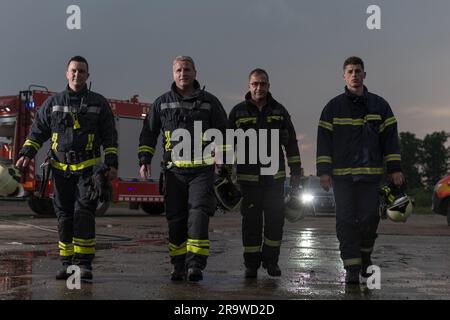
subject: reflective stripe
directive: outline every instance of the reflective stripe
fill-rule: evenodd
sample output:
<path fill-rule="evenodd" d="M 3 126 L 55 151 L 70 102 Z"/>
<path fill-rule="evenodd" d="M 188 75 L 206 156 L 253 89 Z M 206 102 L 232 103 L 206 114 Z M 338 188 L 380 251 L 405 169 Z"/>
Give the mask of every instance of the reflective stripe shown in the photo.
<path fill-rule="evenodd" d="M 396 117 L 392 117 L 387 119 L 386 119 L 383 124 L 380 125 L 379 133 L 380 131 L 380 133 L 384 131 L 386 127 L 388 127 L 390 125 L 397 123 L 396 119 L 394 118 Z"/>
<path fill-rule="evenodd" d="M 51 149 L 55 151 L 57 151 L 58 144 L 57 143 L 58 137 L 58 133 L 53 133 L 52 136 L 52 144 Z"/>
<path fill-rule="evenodd" d="M 176 167 L 181 168 L 190 168 L 206 166 L 214 164 L 214 158 L 210 157 L 208 158 L 195 160 L 193 161 L 173 161 L 173 163 Z"/>
<path fill-rule="evenodd" d="M 393 161 L 401 161 L 401 155 L 399 154 L 390 154 L 386 156 L 384 157 L 386 158 L 384 158 L 386 162 Z"/>
<path fill-rule="evenodd" d="M 363 125 L 364 123 L 364 119 L 358 118 L 355 119 L 351 118 L 333 118 L 333 125 L 351 125 L 356 126 Z"/>
<path fill-rule="evenodd" d="M 261 246 L 244 246 L 244 253 L 257 253 L 261 252 Z"/>
<path fill-rule="evenodd" d="M 355 265 L 361 265 L 362 263 L 362 262 L 361 258 L 355 258 L 351 259 L 344 259 L 343 261 L 344 267 L 347 267 Z"/>
<path fill-rule="evenodd" d="M 365 116 L 365 120 L 367 121 L 374 120 L 382 120 L 381 115 L 377 114 L 369 114 Z"/>
<path fill-rule="evenodd" d="M 155 153 L 155 149 L 149 146 L 143 145 L 138 148 L 138 152 L 147 152 L 151 154 L 152 155 L 156 154 Z"/>
<path fill-rule="evenodd" d="M 94 158 L 96 159 L 92 159 L 76 164 L 70 164 L 70 165 L 58 162 L 54 160 L 51 160 L 51 165 L 55 168 L 64 171 L 66 171 L 69 167 L 70 171 L 78 171 L 92 166 L 101 161 L 101 158 Z"/>
<path fill-rule="evenodd" d="M 65 243 L 60 241 L 58 244 L 58 248 L 60 249 L 59 254 L 60 252 L 60 256 L 64 257 L 71 256 L 74 254 L 74 245 L 71 243 Z"/>
<path fill-rule="evenodd" d="M 187 251 L 196 254 L 207 256 L 209 255 L 209 240 L 202 240 L 188 239 L 187 242 Z"/>
<path fill-rule="evenodd" d="M 288 157 L 287 159 L 288 163 L 301 163 L 301 159 L 300 156 L 294 156 L 292 157 Z"/>
<path fill-rule="evenodd" d="M 104 149 L 104 153 L 105 155 L 112 154 L 116 154 L 117 156 L 118 152 L 118 148 L 114 147 L 111 147 Z"/>
<path fill-rule="evenodd" d="M 259 176 L 257 175 L 238 174 L 237 175 L 237 179 L 241 181 L 247 181 L 258 182 L 259 180 Z"/>
<path fill-rule="evenodd" d="M 171 132 L 169 131 L 165 131 L 165 140 L 166 138 L 165 150 L 167 151 L 171 150 Z"/>
<path fill-rule="evenodd" d="M 274 179 L 278 179 L 285 178 L 286 176 L 286 175 L 285 171 L 280 171 L 273 176 Z"/>
<path fill-rule="evenodd" d="M 372 175 L 383 174 L 385 169 L 381 168 L 346 168 L 344 169 L 333 169 L 333 175 L 339 176 L 348 175 L 364 175 L 362 174 Z"/>
<path fill-rule="evenodd" d="M 74 251 L 75 253 L 84 254 L 95 254 L 95 247 L 89 247 L 79 246 L 75 245 L 74 247 Z"/>
<path fill-rule="evenodd" d="M 75 113 L 77 113 L 78 109 L 77 107 L 63 106 L 56 105 L 52 107 L 52 112 Z M 92 106 L 87 108 L 87 112 L 90 113 L 94 113 L 99 114 L 101 110 L 101 108 L 97 106 Z"/>
<path fill-rule="evenodd" d="M 284 117 L 282 116 L 267 116 L 267 118 L 266 118 L 268 123 L 271 123 L 273 119 L 274 120 L 278 120 L 280 121 L 284 119 Z"/>
<path fill-rule="evenodd" d="M 34 148 L 38 152 L 41 147 L 42 146 L 38 143 L 29 139 L 27 139 L 24 144 L 23 146 L 26 147 L 28 146 Z"/>
<path fill-rule="evenodd" d="M 244 118 L 239 118 L 235 123 L 237 128 L 239 128 L 241 124 L 247 123 L 251 123 L 256 124 L 257 118 L 255 117 L 246 117 Z"/>
<path fill-rule="evenodd" d="M 317 158 L 317 164 L 324 163 L 332 163 L 332 157 L 328 156 L 320 156 L 318 157 Z"/>
<path fill-rule="evenodd" d="M 264 244 L 268 246 L 275 247 L 277 247 L 281 246 L 282 241 L 280 240 L 277 241 L 268 239 L 269 238 L 264 238 Z"/>
<path fill-rule="evenodd" d="M 95 246 L 96 244 L 96 240 L 95 238 L 91 239 L 83 239 L 74 237 L 73 239 L 73 243 L 76 245 L 83 246 Z"/>
<path fill-rule="evenodd" d="M 169 256 L 174 257 L 174 256 L 178 256 L 186 254 L 187 252 L 186 241 L 178 246 L 174 244 L 170 243 L 169 242 L 168 248 L 169 246 Z"/>
<path fill-rule="evenodd" d="M 86 146 L 86 150 L 92 150 L 93 148 L 93 143 L 95 135 L 96 134 L 88 134 L 88 142 Z"/>
<path fill-rule="evenodd" d="M 321 127 L 330 131 L 333 131 L 333 124 L 330 123 L 322 120 L 320 120 L 319 123 L 319 127 Z"/>

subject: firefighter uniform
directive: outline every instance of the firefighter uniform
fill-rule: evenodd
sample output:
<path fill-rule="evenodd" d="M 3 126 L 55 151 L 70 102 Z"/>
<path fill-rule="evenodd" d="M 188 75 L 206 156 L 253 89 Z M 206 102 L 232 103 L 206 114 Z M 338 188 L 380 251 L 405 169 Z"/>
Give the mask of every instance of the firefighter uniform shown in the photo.
<path fill-rule="evenodd" d="M 236 145 L 236 150 L 239 154 L 239 148 L 245 147 L 245 164 L 237 164 L 237 180 L 240 185 L 243 196 L 241 207 L 242 221 L 242 237 L 244 249 L 244 261 L 247 268 L 256 269 L 260 267 L 262 261 L 263 265 L 277 265 L 282 238 L 284 221 L 284 183 L 286 175 L 283 147 L 286 153 L 291 175 L 301 175 L 301 162 L 295 130 L 290 119 L 290 115 L 285 108 L 272 97 L 270 93 L 267 93 L 267 103 L 260 111 L 252 102 L 250 92 L 245 96 L 245 100 L 234 107 L 229 116 L 229 126 L 234 129 L 241 129 L 245 131 L 255 128 L 259 141 L 260 137 L 259 129 L 266 129 L 268 133 L 267 150 L 271 150 L 271 144 L 275 143 L 279 149 L 279 165 L 278 172 L 273 175 L 261 175 L 261 168 L 265 166 L 258 160 L 256 164 L 250 163 L 252 149 L 247 139 L 244 146 Z M 270 141 L 271 130 L 279 130 L 280 141 Z M 260 150 L 254 149 L 259 155 Z M 258 142 L 258 148 L 262 145 Z"/>
<path fill-rule="evenodd" d="M 341 257 L 346 269 L 359 268 L 370 260 L 376 238 L 379 221 L 379 184 L 385 171 L 385 165 L 388 174 L 401 171 L 401 160 L 397 129 L 397 122 L 388 103 L 382 98 L 369 92 L 365 86 L 363 96 L 357 96 L 353 94 L 346 88 L 344 93 L 331 100 L 325 107 L 322 112 L 318 128 L 317 153 L 317 176 L 326 175 L 332 176 L 336 207 L 336 229 L 340 247 Z"/>
<path fill-rule="evenodd" d="M 164 143 L 165 208 L 169 231 L 169 255 L 173 265 L 189 268 L 194 267 L 203 270 L 206 265 L 210 244 L 208 235 L 209 217 L 214 214 L 216 203 L 213 186 L 214 180 L 214 159 L 210 152 L 206 157 L 198 157 L 194 150 L 196 145 L 194 130 L 194 123 L 201 124 L 203 130 L 199 138 L 202 142 L 202 155 L 207 142 L 203 137 L 203 132 L 210 129 L 219 129 L 224 138 L 227 122 L 227 117 L 222 105 L 217 98 L 200 87 L 199 83 L 195 80 L 194 84 L 195 92 L 191 97 L 183 97 L 177 92 L 175 83 L 172 84 L 171 90 L 156 99 L 143 124 L 143 128 L 141 132 L 138 157 L 140 166 L 151 163 L 160 132 L 164 133 Z M 171 138 L 176 129 L 183 129 L 190 133 L 191 145 L 191 150 L 183 150 L 190 153 L 191 158 L 172 158 L 172 150 L 177 147 L 178 142 Z"/>
<path fill-rule="evenodd" d="M 74 264 L 90 267 L 95 254 L 95 211 L 98 203 L 89 199 L 88 189 L 91 183 L 90 179 L 93 172 L 93 166 L 101 160 L 100 146 L 103 147 L 105 165 L 118 168 L 117 150 L 117 135 L 113 114 L 107 101 L 104 97 L 85 88 L 78 92 L 74 92 L 68 86 L 65 91 L 58 93 L 46 100 L 38 112 L 27 139 L 19 154 L 30 159 L 34 157 L 44 142 L 51 138 L 51 148 L 49 152 L 49 159 L 54 181 L 54 196 L 53 203 L 58 220 L 59 242 L 60 255 L 63 265 Z"/>

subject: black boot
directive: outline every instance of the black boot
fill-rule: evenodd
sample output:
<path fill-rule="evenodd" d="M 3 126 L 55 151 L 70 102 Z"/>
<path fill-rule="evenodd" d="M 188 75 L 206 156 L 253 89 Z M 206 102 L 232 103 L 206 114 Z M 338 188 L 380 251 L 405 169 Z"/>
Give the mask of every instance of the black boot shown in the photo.
<path fill-rule="evenodd" d="M 257 275 L 258 269 L 256 268 L 247 267 L 245 271 L 245 278 L 257 278 Z"/>
<path fill-rule="evenodd" d="M 281 271 L 277 263 L 273 262 L 274 263 L 263 263 L 263 268 L 267 269 L 268 274 L 271 276 L 276 277 L 280 277 L 281 275 Z"/>
<path fill-rule="evenodd" d="M 187 277 L 189 281 L 197 282 L 203 279 L 202 271 L 199 267 L 195 266 L 191 266 L 193 267 L 189 267 L 188 270 Z"/>
<path fill-rule="evenodd" d="M 371 275 L 372 274 L 367 272 L 367 268 L 372 265 L 371 257 L 371 253 L 362 253 L 361 256 L 362 260 L 361 271 L 361 275 L 363 278 L 367 278 L 371 276 Z"/>
<path fill-rule="evenodd" d="M 61 263 L 62 263 L 61 267 L 57 270 L 55 278 L 57 279 L 55 280 L 67 280 L 68 278 L 71 274 L 69 274 L 68 275 L 67 270 L 72 263 L 72 257 L 61 257 Z"/>
<path fill-rule="evenodd" d="M 80 276 L 82 280 L 92 280 L 93 278 L 92 267 L 93 266 L 85 264 L 87 265 L 79 265 L 80 269 Z"/>
<path fill-rule="evenodd" d="M 186 269 L 184 264 L 174 264 L 173 267 L 171 274 L 171 280 L 174 281 L 182 281 L 185 279 L 186 275 Z"/>
<path fill-rule="evenodd" d="M 360 277 L 361 267 L 359 266 L 354 266 L 346 268 L 345 284 L 359 284 L 360 282 L 359 275 Z"/>

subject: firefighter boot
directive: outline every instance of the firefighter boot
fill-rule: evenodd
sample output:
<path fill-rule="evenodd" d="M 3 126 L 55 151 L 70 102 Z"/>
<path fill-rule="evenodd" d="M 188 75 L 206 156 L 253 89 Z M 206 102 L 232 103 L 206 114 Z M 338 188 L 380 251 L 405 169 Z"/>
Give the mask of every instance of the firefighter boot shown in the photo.
<path fill-rule="evenodd" d="M 364 279 L 362 280 L 366 279 L 371 276 L 371 275 L 372 274 L 367 272 L 367 268 L 372 265 L 371 257 L 370 253 L 362 253 L 361 256 L 362 260 L 361 271 L 361 277 Z"/>
<path fill-rule="evenodd" d="M 267 269 L 267 273 L 271 276 L 276 277 L 280 277 L 281 275 L 281 271 L 277 263 L 263 263 L 263 268 Z"/>
<path fill-rule="evenodd" d="M 70 275 L 70 274 L 67 273 L 67 270 L 72 263 L 72 257 L 65 257 L 61 259 L 62 265 L 57 271 L 56 274 L 56 280 L 67 280 Z"/>
<path fill-rule="evenodd" d="M 187 277 L 189 281 L 197 282 L 203 279 L 202 271 L 199 267 L 195 266 L 191 266 L 193 267 L 189 267 L 188 270 Z"/>
<path fill-rule="evenodd" d="M 92 280 L 93 278 L 92 270 L 92 266 L 89 264 L 82 264 L 84 265 L 79 265 L 80 269 L 80 276 L 82 280 Z"/>
<path fill-rule="evenodd" d="M 258 270 L 257 268 L 246 267 L 245 274 L 245 278 L 251 279 L 252 278 L 257 278 L 257 274 Z"/>
<path fill-rule="evenodd" d="M 174 264 L 173 267 L 171 274 L 171 280 L 174 281 L 182 281 L 185 279 L 186 275 L 186 269 L 184 264 Z"/>
<path fill-rule="evenodd" d="M 361 267 L 359 266 L 354 266 L 346 268 L 345 284 L 359 284 L 360 282 L 360 278 L 359 278 L 361 270 Z"/>

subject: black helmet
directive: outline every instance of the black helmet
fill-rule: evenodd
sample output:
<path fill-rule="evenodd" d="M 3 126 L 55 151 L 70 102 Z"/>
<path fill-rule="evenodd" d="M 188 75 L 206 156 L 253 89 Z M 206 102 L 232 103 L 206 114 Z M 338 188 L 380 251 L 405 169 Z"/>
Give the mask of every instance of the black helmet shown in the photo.
<path fill-rule="evenodd" d="M 214 184 L 214 190 L 217 201 L 219 207 L 226 211 L 233 211 L 239 209 L 242 199 L 242 194 L 231 180 L 229 177 L 218 177 Z"/>
<path fill-rule="evenodd" d="M 287 196 L 285 198 L 285 210 L 284 208 L 285 218 L 290 222 L 295 222 L 304 218 L 305 212 L 304 213 L 305 208 L 302 204 L 300 200 L 300 194 L 301 189 L 299 188 L 292 188 L 289 192 Z"/>
<path fill-rule="evenodd" d="M 392 184 L 381 186 L 380 193 L 381 197 L 380 202 L 380 210 L 381 218 L 384 219 L 388 218 L 395 222 L 406 222 L 408 218 L 412 213 L 414 202 L 410 197 L 406 195 L 402 187 L 397 187 Z"/>

